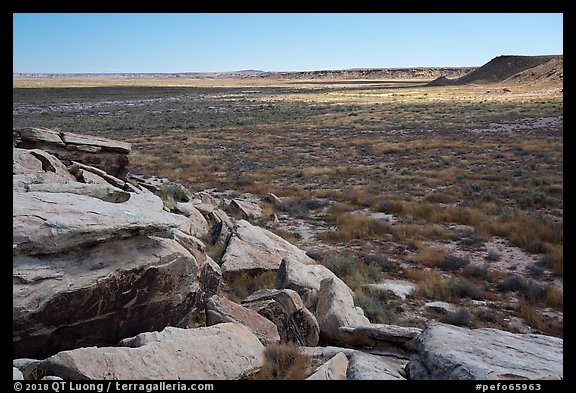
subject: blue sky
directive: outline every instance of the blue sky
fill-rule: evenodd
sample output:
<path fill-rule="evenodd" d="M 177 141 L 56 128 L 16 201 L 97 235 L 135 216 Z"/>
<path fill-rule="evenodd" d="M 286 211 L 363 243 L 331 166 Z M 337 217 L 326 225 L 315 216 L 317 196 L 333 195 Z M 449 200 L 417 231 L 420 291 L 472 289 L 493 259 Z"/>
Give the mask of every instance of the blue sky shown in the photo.
<path fill-rule="evenodd" d="M 426 66 L 480 66 L 496 56 L 506 54 L 526 55 L 563 54 L 563 15 L 559 13 L 416 14 L 308 13 L 156 14 L 50 14 L 15 13 L 13 17 L 13 72 L 54 72 L 71 73 L 94 72 L 199 72 L 256 69 L 270 71 L 293 71 L 330 69 Z"/>

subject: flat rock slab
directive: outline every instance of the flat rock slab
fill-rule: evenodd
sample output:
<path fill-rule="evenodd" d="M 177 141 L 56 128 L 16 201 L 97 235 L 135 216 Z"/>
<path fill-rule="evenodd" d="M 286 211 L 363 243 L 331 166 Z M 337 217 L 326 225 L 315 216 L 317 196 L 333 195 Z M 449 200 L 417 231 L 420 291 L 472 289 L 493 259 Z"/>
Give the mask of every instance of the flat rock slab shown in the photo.
<path fill-rule="evenodd" d="M 57 253 L 80 245 L 97 243 L 110 239 L 124 238 L 132 236 L 136 233 L 148 233 L 179 226 L 179 222 L 172 214 L 162 211 L 162 201 L 152 193 L 132 194 L 127 201 L 120 203 L 107 202 L 91 196 L 66 193 L 38 192 L 15 192 L 13 194 L 13 252 L 30 255 Z"/>
<path fill-rule="evenodd" d="M 346 326 L 340 327 L 341 336 L 347 345 L 354 347 L 385 347 L 396 346 L 408 350 L 411 348 L 410 342 L 423 330 L 415 327 L 406 327 L 394 325 L 380 324 L 367 324 L 369 325 L 351 326 Z"/>
<path fill-rule="evenodd" d="M 224 278 L 228 275 L 249 271 L 278 270 L 283 258 L 287 256 L 292 256 L 303 263 L 315 263 L 304 252 L 279 236 L 265 229 L 255 226 L 244 220 L 240 220 L 234 225 L 232 234 L 225 251 L 220 261 Z"/>
<path fill-rule="evenodd" d="M 183 329 L 168 327 L 161 332 L 145 333 L 125 342 L 131 346 L 120 347 L 82 348 L 61 352 L 43 361 L 40 367 L 50 375 L 54 375 L 67 379 L 110 380 L 229 380 L 239 379 L 261 368 L 264 360 L 264 348 L 256 336 L 244 325 L 233 323 L 224 323 L 208 327 L 193 329 Z"/>
<path fill-rule="evenodd" d="M 440 313 L 445 314 L 449 312 L 456 312 L 457 308 L 455 305 L 446 302 L 438 301 L 432 301 L 434 302 L 429 302 L 425 303 L 425 307 Z"/>
<path fill-rule="evenodd" d="M 413 283 L 408 281 L 400 280 L 387 280 L 381 283 L 371 284 L 367 284 L 366 287 L 380 291 L 385 291 L 390 292 L 394 295 L 402 299 L 404 299 L 412 293 L 417 286 Z"/>
<path fill-rule="evenodd" d="M 411 358 L 408 368 L 409 379 L 481 380 L 512 379 L 563 379 L 563 339 L 554 337 L 534 334 L 516 334 L 496 329 L 469 329 L 436 322 L 429 322 L 421 334 L 415 338 L 414 344 L 418 353 Z"/>

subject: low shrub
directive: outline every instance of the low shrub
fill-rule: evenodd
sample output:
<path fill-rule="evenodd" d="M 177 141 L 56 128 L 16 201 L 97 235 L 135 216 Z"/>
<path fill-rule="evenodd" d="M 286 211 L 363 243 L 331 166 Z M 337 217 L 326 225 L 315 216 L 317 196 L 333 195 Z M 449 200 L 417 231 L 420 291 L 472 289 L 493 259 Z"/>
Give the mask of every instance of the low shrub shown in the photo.
<path fill-rule="evenodd" d="M 458 270 L 467 265 L 471 262 L 467 259 L 451 255 L 447 255 L 444 259 L 439 265 L 440 269 L 452 271 Z"/>
<path fill-rule="evenodd" d="M 459 278 L 451 281 L 449 286 L 451 292 L 455 297 L 460 298 L 470 298 L 474 300 L 484 300 L 485 298 L 484 292 L 479 288 L 465 279 Z"/>
<path fill-rule="evenodd" d="M 452 312 L 448 312 L 440 318 L 440 322 L 441 322 L 457 326 L 466 327 L 471 327 L 471 314 L 466 308 L 462 307 L 457 310 L 458 311 Z"/>
<path fill-rule="evenodd" d="M 493 262 L 498 261 L 502 258 L 501 254 L 493 250 L 489 250 L 485 258 L 487 260 Z"/>
<path fill-rule="evenodd" d="M 511 275 L 503 280 L 502 282 L 497 285 L 497 290 L 502 292 L 515 291 L 519 291 L 526 286 L 526 282 L 520 277 L 515 275 Z"/>
<path fill-rule="evenodd" d="M 168 210 L 172 210 L 178 202 L 188 202 L 189 200 L 188 194 L 186 190 L 182 185 L 174 183 L 170 183 L 168 184 L 164 184 L 159 187 L 159 191 L 155 194 L 160 197 L 164 205 Z"/>
<path fill-rule="evenodd" d="M 378 266 L 382 271 L 390 273 L 397 272 L 400 268 L 399 262 L 391 261 L 385 254 L 379 253 L 375 254 L 369 254 L 364 257 L 365 262 L 370 266 L 373 265 Z"/>
<path fill-rule="evenodd" d="M 359 307 L 364 311 L 364 315 L 373 323 L 393 324 L 397 323 L 396 306 L 390 303 L 387 295 L 384 291 L 371 290 L 367 288 L 363 288 L 355 291 L 355 305 Z"/>

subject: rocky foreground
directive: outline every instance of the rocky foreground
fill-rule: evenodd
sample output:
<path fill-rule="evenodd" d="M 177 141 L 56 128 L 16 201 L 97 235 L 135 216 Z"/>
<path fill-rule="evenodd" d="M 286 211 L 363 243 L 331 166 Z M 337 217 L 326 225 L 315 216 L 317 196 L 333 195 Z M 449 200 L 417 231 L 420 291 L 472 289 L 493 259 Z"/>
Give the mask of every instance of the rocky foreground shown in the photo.
<path fill-rule="evenodd" d="M 265 347 L 280 342 L 293 342 L 318 365 L 308 373 L 308 379 L 563 379 L 563 339 L 535 334 L 515 334 L 495 329 L 468 329 L 431 321 L 423 329 L 371 323 L 354 303 L 354 292 L 327 268 L 307 256 L 305 252 L 266 229 L 249 222 L 263 214 L 257 198 L 217 198 L 206 192 L 192 194 L 181 188 L 183 198 L 168 209 L 156 194 L 159 187 L 138 177 L 126 177 L 130 146 L 125 143 L 44 129 L 14 129 L 13 135 L 13 379 L 61 378 L 66 379 L 243 379 L 259 371 L 265 363 Z M 268 271 L 276 273 L 276 288 L 254 292 L 237 303 L 226 297 L 227 283 L 242 274 L 257 274 Z M 222 246 L 222 255 L 216 262 L 206 254 L 206 241 Z M 279 198 L 268 194 L 267 201 L 273 203 Z"/>

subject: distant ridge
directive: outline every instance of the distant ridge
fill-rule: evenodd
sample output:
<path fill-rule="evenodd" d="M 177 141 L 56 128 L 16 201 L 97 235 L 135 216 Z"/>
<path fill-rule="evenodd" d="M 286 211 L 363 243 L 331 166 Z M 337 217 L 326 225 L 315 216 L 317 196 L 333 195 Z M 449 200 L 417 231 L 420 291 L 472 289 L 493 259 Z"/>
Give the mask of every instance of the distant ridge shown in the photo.
<path fill-rule="evenodd" d="M 445 77 L 441 77 L 427 84 L 431 86 L 463 85 L 473 83 L 478 84 L 497 83 L 505 80 L 523 82 L 550 80 L 561 81 L 563 77 L 563 55 L 525 56 L 507 55 L 503 55 L 494 58 L 487 63 L 465 75 L 456 79 L 449 79 Z M 545 75 L 550 74 L 546 78 Z"/>
<path fill-rule="evenodd" d="M 172 73 L 17 73 L 13 73 L 13 78 L 92 78 L 96 77 L 130 78 L 179 78 L 198 79 L 245 78 L 275 78 L 291 80 L 304 79 L 419 79 L 430 80 L 442 76 L 458 78 L 472 71 L 477 67 L 408 67 L 406 68 L 364 68 L 336 70 L 299 71 L 277 72 L 270 72 L 258 70 L 244 70 L 228 72 L 194 72 Z"/>

